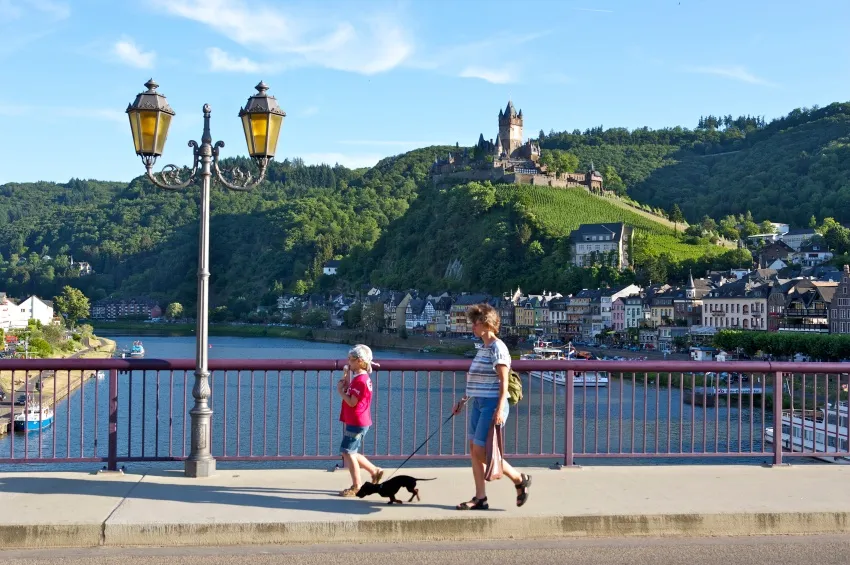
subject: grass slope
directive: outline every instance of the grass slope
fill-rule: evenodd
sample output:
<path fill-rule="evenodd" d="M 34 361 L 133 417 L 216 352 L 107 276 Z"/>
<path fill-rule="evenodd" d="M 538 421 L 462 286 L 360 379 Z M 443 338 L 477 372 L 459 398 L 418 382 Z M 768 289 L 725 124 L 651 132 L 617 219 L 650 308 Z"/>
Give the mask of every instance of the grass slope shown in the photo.
<path fill-rule="evenodd" d="M 649 248 L 645 251 L 652 256 L 666 252 L 676 259 L 692 259 L 721 253 L 724 248 L 714 245 L 692 245 L 681 241 L 670 227 L 637 213 L 618 206 L 603 197 L 593 195 L 581 188 L 553 189 L 555 188 L 517 185 L 519 186 L 502 186 L 497 190 L 516 191 L 529 209 L 550 232 L 554 237 L 566 237 L 581 224 L 596 223 L 621 222 L 633 226 L 637 232 L 648 236 Z"/>

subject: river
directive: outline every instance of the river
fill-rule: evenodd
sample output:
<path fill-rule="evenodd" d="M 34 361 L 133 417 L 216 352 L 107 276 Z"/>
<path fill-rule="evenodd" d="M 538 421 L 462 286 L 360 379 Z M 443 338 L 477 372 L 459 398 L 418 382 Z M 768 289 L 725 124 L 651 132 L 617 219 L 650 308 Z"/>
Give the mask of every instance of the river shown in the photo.
<path fill-rule="evenodd" d="M 764 426 L 760 404 L 750 411 L 748 399 L 742 406 L 694 407 L 683 403 L 678 389 L 657 388 L 627 379 L 612 379 L 609 389 L 576 389 L 574 442 L 578 464 L 649 464 L 716 463 L 718 459 L 695 459 L 676 455 L 691 452 L 745 452 L 762 450 L 761 434 Z M 339 399 L 333 389 L 334 377 L 327 372 L 265 373 L 216 374 L 212 382 L 213 430 L 213 454 L 234 457 L 258 455 L 319 455 L 333 458 L 328 461 L 219 461 L 219 468 L 252 467 L 329 467 L 337 461 Z M 449 415 L 453 399 L 464 394 L 463 373 L 411 373 L 375 374 L 374 426 L 367 437 L 365 454 L 408 455 Z M 188 418 L 193 380 L 191 372 L 150 372 L 119 376 L 119 456 L 181 456 L 188 447 Z M 35 457 L 75 457 L 107 454 L 108 379 L 90 379 L 56 407 L 56 423 L 42 433 L 16 434 L 13 451 L 10 436 L 0 439 L 0 454 Z M 525 397 L 510 416 L 507 433 L 507 452 L 545 454 L 563 450 L 564 388 L 525 377 Z M 279 338 L 254 338 L 211 336 L 210 359 L 343 359 L 350 346 Z M 195 337 L 160 337 L 111 334 L 121 350 L 138 338 L 144 342 L 147 358 L 194 358 Z M 464 452 L 464 418 L 452 418 L 420 453 Z M 666 453 L 671 455 L 634 460 L 582 457 L 580 453 L 620 453 Z M 375 360 L 433 358 L 433 354 L 392 350 L 375 350 Z M 92 463 L 35 464 L 25 465 L 29 469 L 91 469 Z M 180 463 L 128 462 L 129 468 L 172 467 Z M 750 464 L 770 461 L 768 457 L 723 459 L 723 463 Z M 555 455 L 536 460 L 538 464 L 551 464 L 559 459 Z M 225 434 L 220 432 L 222 420 L 227 422 Z"/>

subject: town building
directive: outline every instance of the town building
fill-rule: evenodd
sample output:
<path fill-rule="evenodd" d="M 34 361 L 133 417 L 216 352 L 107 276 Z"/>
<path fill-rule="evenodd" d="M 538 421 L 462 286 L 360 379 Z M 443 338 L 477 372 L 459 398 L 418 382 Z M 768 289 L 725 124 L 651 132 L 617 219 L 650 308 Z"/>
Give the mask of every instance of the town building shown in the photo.
<path fill-rule="evenodd" d="M 837 334 L 850 334 L 850 289 L 850 265 L 844 265 L 841 279 L 837 287 L 832 301 L 830 305 L 830 332 Z"/>
<path fill-rule="evenodd" d="M 789 231 L 781 236 L 781 240 L 797 252 L 803 244 L 818 234 L 814 228 L 803 228 L 801 229 L 793 229 Z"/>
<path fill-rule="evenodd" d="M 103 299 L 96 302 L 90 307 L 90 314 L 92 319 L 102 319 L 107 320 L 123 318 L 150 319 L 159 319 L 162 315 L 162 310 L 156 301 L 145 297 L 133 297 L 135 298 L 107 299 Z"/>
<path fill-rule="evenodd" d="M 605 224 L 582 224 L 570 234 L 573 264 L 580 267 L 594 265 L 608 265 L 622 270 L 630 265 L 629 250 L 633 231 L 631 226 L 620 223 L 607 223 Z"/>
<path fill-rule="evenodd" d="M 340 260 L 328 260 L 323 266 L 323 274 L 332 276 L 337 274 L 338 269 L 340 264 Z"/>
<path fill-rule="evenodd" d="M 703 297 L 703 325 L 724 329 L 767 330 L 767 300 L 772 287 L 769 283 L 745 279 L 728 283 L 712 290 Z"/>

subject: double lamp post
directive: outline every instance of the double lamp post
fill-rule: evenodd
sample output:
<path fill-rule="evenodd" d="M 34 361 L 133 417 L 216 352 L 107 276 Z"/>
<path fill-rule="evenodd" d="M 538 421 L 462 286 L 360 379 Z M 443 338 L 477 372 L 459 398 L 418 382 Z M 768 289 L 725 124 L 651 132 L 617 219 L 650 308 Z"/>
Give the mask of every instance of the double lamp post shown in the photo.
<path fill-rule="evenodd" d="M 201 195 L 198 258 L 198 272 L 195 382 L 192 392 L 194 404 L 189 413 L 191 417 L 191 437 L 190 454 L 185 463 L 185 475 L 191 477 L 208 477 L 215 473 L 215 461 L 211 453 L 211 422 L 212 410 L 208 402 L 210 393 L 208 362 L 208 319 L 210 191 L 213 179 L 226 188 L 237 191 L 251 190 L 264 180 L 269 162 L 273 159 L 285 112 L 281 110 L 275 98 L 267 94 L 268 87 L 261 81 L 256 87 L 257 91 L 239 112 L 250 155 L 260 171 L 256 179 L 250 172 L 235 168 L 222 170 L 219 165 L 219 149 L 225 146 L 221 140 L 213 144 L 210 132 L 211 107 L 207 104 L 203 105 L 204 127 L 200 146 L 194 139 L 187 144 L 193 148 L 194 163 L 190 171 L 168 164 L 157 174 L 152 171 L 158 157 L 162 155 L 170 123 L 175 113 L 168 104 L 165 96 L 156 91 L 159 85 L 151 79 L 145 85 L 147 90 L 137 95 L 135 101 L 127 107 L 136 153 L 143 161 L 147 176 L 156 186 L 169 190 L 181 190 L 193 185 L 200 179 Z"/>

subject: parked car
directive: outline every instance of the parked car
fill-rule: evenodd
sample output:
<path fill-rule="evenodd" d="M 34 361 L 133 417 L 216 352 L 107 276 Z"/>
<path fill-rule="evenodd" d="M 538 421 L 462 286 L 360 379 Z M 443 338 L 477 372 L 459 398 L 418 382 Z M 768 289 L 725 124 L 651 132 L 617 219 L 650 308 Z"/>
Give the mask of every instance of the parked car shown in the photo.
<path fill-rule="evenodd" d="M 26 405 L 28 401 L 28 397 L 27 393 L 20 393 L 17 397 L 15 404 L 20 405 Z"/>
<path fill-rule="evenodd" d="M 0 389 L 0 402 L 5 402 L 7 398 L 6 392 L 4 390 Z"/>

